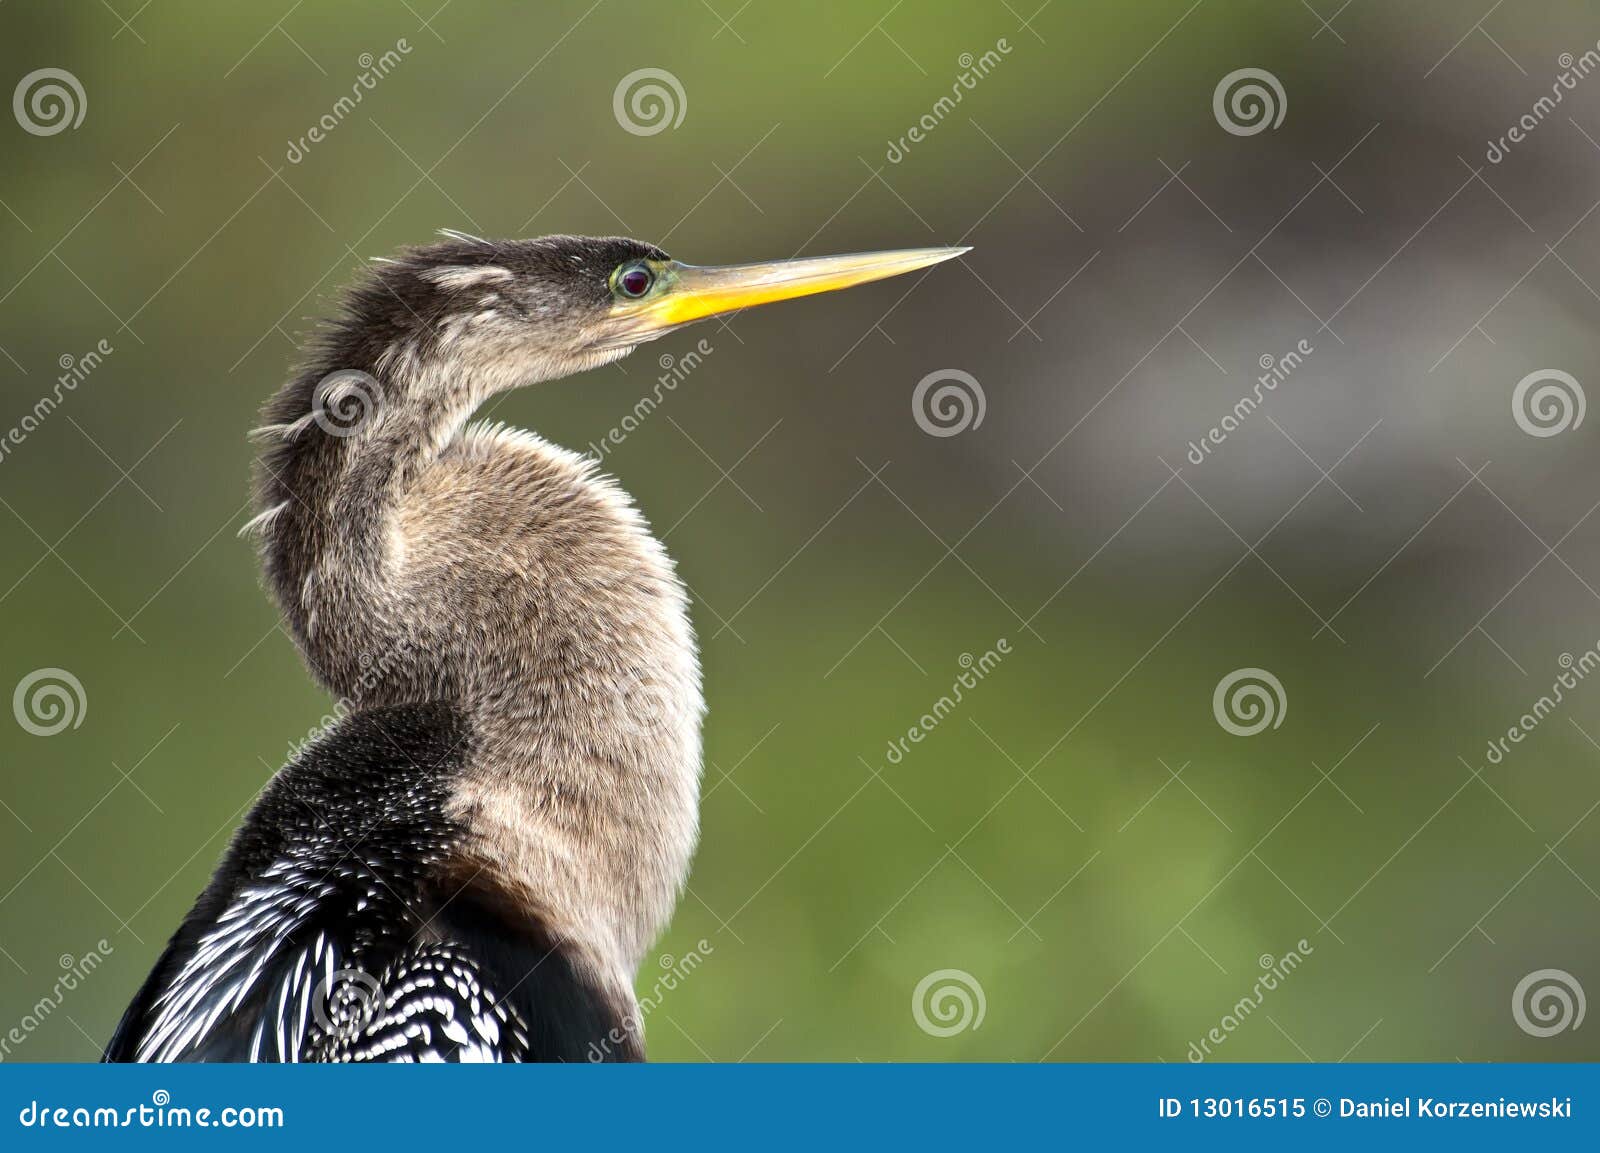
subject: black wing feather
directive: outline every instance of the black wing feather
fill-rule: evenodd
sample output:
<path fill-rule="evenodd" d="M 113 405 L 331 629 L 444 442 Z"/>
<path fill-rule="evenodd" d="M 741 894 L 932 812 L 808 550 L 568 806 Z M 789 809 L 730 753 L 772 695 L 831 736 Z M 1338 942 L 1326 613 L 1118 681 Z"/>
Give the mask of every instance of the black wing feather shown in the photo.
<path fill-rule="evenodd" d="M 451 943 L 448 927 L 425 922 L 419 911 L 441 904 L 432 889 L 458 832 L 442 816 L 446 788 L 470 751 L 465 724 L 447 705 L 378 709 L 349 716 L 275 777 L 239 832 L 214 877 L 136 995 L 105 1052 L 107 1061 L 522 1060 L 530 1055 L 522 1015 L 493 990 L 510 982 L 486 970 L 467 948 Z"/>

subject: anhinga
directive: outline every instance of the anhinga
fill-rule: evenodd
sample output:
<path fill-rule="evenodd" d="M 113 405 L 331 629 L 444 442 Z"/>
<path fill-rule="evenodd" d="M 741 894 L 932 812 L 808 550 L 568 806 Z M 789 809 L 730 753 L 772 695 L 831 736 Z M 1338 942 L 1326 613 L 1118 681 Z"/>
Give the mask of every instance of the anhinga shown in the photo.
<path fill-rule="evenodd" d="M 616 361 L 641 343 L 710 316 L 915 271 L 966 251 L 934 248 L 713 268 L 688 266 L 637 240 L 562 236 L 497 243 L 449 232 L 446 239 L 380 263 L 353 289 L 301 372 L 267 404 L 256 518 L 269 585 L 314 676 L 353 709 L 273 777 L 124 1017 L 105 1054 L 108 1061 L 639 1060 L 644 1052 L 633 976 L 678 898 L 697 838 L 702 703 L 697 652 L 674 566 L 626 495 L 587 460 L 522 431 L 467 420 L 491 395 Z"/>

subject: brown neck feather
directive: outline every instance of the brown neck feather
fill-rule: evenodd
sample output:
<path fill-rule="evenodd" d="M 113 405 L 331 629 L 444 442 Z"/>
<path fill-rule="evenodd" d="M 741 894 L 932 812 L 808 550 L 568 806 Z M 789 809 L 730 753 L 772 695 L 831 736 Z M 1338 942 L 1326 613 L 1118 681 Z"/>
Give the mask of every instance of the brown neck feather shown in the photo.
<path fill-rule="evenodd" d="M 477 752 L 452 793 L 452 814 L 469 833 L 462 859 L 515 904 L 574 942 L 611 986 L 622 989 L 676 900 L 696 838 L 701 704 L 698 666 L 682 590 L 668 560 L 624 495 L 581 459 L 524 434 L 462 430 L 472 411 L 504 379 L 528 372 L 422 354 L 404 343 L 362 360 L 352 349 L 336 349 L 271 401 L 258 485 L 264 565 L 292 632 L 318 678 L 355 708 L 448 699 L 470 718 Z M 336 393 L 320 394 L 330 373 L 346 370 L 361 363 L 371 407 L 344 436 Z"/>

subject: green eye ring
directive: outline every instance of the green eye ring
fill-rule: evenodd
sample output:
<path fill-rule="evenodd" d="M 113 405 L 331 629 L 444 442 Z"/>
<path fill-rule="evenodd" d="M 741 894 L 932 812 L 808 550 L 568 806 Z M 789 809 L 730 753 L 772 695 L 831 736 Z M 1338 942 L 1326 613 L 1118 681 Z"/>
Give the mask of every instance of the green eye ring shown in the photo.
<path fill-rule="evenodd" d="M 612 284 L 614 293 L 623 299 L 632 300 L 641 299 L 649 293 L 656 283 L 656 274 L 647 264 L 636 262 L 621 266 L 613 275 Z"/>

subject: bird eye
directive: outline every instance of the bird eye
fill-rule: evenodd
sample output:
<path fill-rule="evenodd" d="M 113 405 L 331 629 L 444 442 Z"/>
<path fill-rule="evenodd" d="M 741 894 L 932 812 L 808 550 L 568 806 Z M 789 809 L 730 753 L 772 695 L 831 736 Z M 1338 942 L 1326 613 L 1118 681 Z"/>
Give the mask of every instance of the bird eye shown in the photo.
<path fill-rule="evenodd" d="M 654 284 L 654 276 L 648 268 L 642 265 L 632 265 L 620 270 L 615 282 L 618 290 L 623 296 L 634 299 L 644 296 Z"/>

